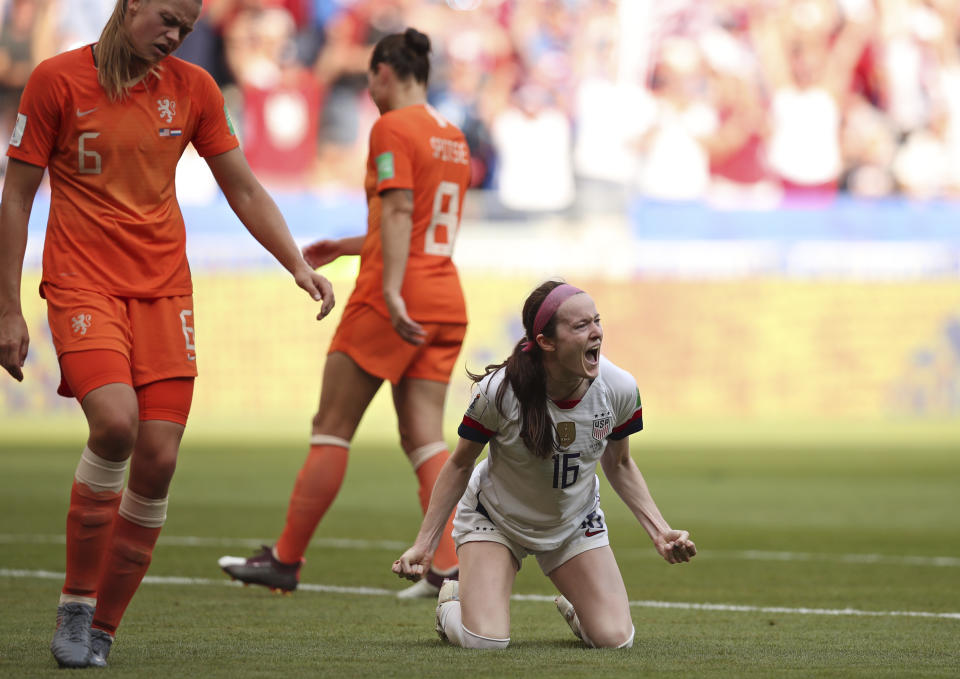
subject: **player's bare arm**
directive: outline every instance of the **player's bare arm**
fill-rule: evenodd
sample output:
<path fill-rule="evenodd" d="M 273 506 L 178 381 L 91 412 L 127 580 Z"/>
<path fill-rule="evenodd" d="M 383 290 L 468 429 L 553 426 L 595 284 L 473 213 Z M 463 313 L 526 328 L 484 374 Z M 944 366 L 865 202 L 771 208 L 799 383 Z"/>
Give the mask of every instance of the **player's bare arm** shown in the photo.
<path fill-rule="evenodd" d="M 456 448 L 442 468 L 432 491 L 428 508 L 413 546 L 408 549 L 400 558 L 393 563 L 392 571 L 401 577 L 416 580 L 426 572 L 447 521 L 466 489 L 477 458 L 484 448 L 484 444 L 461 438 Z"/>
<path fill-rule="evenodd" d="M 381 235 L 384 265 L 383 276 L 383 294 L 395 330 L 406 341 L 412 344 L 421 344 L 425 333 L 422 327 L 408 316 L 405 303 L 401 295 L 402 286 L 409 254 L 413 211 L 413 191 L 405 189 L 391 189 L 381 193 Z"/>
<path fill-rule="evenodd" d="M 316 269 L 332 262 L 341 256 L 360 255 L 365 236 L 361 235 L 338 239 L 324 239 L 318 240 L 304 247 L 302 251 L 304 258 L 310 266 Z"/>
<path fill-rule="evenodd" d="M 28 353 L 29 335 L 21 307 L 20 294 L 23 260 L 27 241 L 28 225 L 34 198 L 43 176 L 44 168 L 11 158 L 8 163 L 0 206 L 0 365 L 17 381 L 23 381 L 22 369 Z"/>
<path fill-rule="evenodd" d="M 690 540 L 688 532 L 671 528 L 662 515 L 651 495 L 643 476 L 629 452 L 629 440 L 626 438 L 618 440 L 610 440 L 600 462 L 611 486 L 632 512 L 647 532 L 659 554 L 671 564 L 690 561 L 696 554 L 695 544 Z"/>
<path fill-rule="evenodd" d="M 236 147 L 230 151 L 206 158 L 209 167 L 232 209 L 250 233 L 266 249 L 293 275 L 298 285 L 306 291 L 316 300 L 322 302 L 321 311 L 316 318 L 321 319 L 331 311 L 335 302 L 332 286 L 327 279 L 319 274 L 305 261 L 288 228 L 279 208 L 251 171 L 241 150 Z"/>

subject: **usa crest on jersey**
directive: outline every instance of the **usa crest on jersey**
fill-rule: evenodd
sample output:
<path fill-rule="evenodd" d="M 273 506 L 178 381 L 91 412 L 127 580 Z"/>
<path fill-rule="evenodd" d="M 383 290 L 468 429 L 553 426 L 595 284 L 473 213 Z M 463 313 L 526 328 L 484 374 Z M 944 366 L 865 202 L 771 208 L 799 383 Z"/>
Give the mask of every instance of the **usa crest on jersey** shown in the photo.
<path fill-rule="evenodd" d="M 608 416 L 603 416 L 593 419 L 592 436 L 595 440 L 600 441 L 602 440 L 610 433 L 612 425 L 612 417 Z"/>

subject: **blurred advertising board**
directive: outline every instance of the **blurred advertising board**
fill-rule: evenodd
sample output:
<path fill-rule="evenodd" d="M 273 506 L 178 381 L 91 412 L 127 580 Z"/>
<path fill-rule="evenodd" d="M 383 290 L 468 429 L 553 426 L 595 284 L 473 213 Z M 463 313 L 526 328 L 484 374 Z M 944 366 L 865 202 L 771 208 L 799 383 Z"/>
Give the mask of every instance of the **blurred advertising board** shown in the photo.
<path fill-rule="evenodd" d="M 831 210 L 780 211 L 736 216 L 695 207 L 649 206 L 627 219 L 559 216 L 524 221 L 464 219 L 456 248 L 472 321 L 449 395 L 448 416 L 455 421 L 468 401 L 470 384 L 463 369 L 478 370 L 505 357 L 522 335 L 518 312 L 527 293 L 545 278 L 561 277 L 593 294 L 605 327 L 604 354 L 636 376 L 648 416 L 827 419 L 960 418 L 960 208 L 910 204 L 858 206 L 844 203 Z M 323 270 L 334 283 L 340 302 L 332 317 L 317 324 L 315 306 L 259 247 L 223 205 L 185 208 L 196 291 L 196 329 L 199 371 L 192 420 L 298 419 L 306 432 L 317 399 L 326 347 L 352 286 L 357 260 L 349 257 Z M 0 423 L 26 415 L 76 413 L 76 404 L 54 395 L 60 373 L 49 340 L 43 303 L 36 294 L 42 233 L 32 229 L 22 297 L 32 339 L 24 384 L 0 380 Z M 364 228 L 364 207 L 359 197 L 277 197 L 298 242 L 361 233 Z M 396 426 L 388 404 L 367 417 L 392 430 Z"/>

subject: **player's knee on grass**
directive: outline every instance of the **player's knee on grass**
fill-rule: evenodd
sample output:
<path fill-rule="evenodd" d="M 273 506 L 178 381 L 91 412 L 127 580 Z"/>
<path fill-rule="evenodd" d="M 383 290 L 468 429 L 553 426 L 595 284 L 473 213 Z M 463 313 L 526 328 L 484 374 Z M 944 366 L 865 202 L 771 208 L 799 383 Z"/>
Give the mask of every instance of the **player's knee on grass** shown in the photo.
<path fill-rule="evenodd" d="M 460 601 L 454 600 L 442 603 L 438 611 L 438 621 L 446 638 L 451 644 L 465 648 L 493 650 L 501 650 L 507 648 L 510 638 L 498 638 L 479 635 L 466 628 L 462 623 Z"/>
<path fill-rule="evenodd" d="M 461 646 L 465 648 L 489 650 L 502 650 L 508 647 L 510 639 L 509 637 L 501 639 L 483 636 L 473 633 L 461 624 Z"/>
<path fill-rule="evenodd" d="M 630 637 L 616 648 L 630 648 L 632 647 L 635 635 L 635 628 L 631 625 Z"/>
<path fill-rule="evenodd" d="M 583 641 L 589 646 L 596 648 L 630 648 L 633 644 L 635 629 L 631 622 L 626 627 L 602 621 L 600 625 L 594 625 L 594 629 L 588 631 L 581 626 Z"/>

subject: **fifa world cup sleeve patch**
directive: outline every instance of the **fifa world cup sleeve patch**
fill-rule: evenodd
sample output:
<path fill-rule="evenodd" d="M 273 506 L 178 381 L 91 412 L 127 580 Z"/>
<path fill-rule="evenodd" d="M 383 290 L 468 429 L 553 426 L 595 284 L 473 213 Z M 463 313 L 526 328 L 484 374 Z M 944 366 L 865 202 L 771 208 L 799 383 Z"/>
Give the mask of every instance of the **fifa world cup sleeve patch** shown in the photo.
<path fill-rule="evenodd" d="M 377 156 L 375 160 L 378 174 L 378 183 L 395 177 L 395 173 L 393 152 L 386 152 Z"/>
<path fill-rule="evenodd" d="M 480 421 L 482 418 L 486 410 L 488 402 L 484 395 L 479 392 L 477 392 L 466 411 L 466 415 L 474 420 Z"/>
<path fill-rule="evenodd" d="M 231 136 L 236 136 L 234 125 L 228 109 L 226 102 L 223 107 L 226 122 Z"/>
<path fill-rule="evenodd" d="M 16 120 L 9 144 L 11 147 L 20 147 L 27 122 L 27 116 L 18 112 Z"/>

